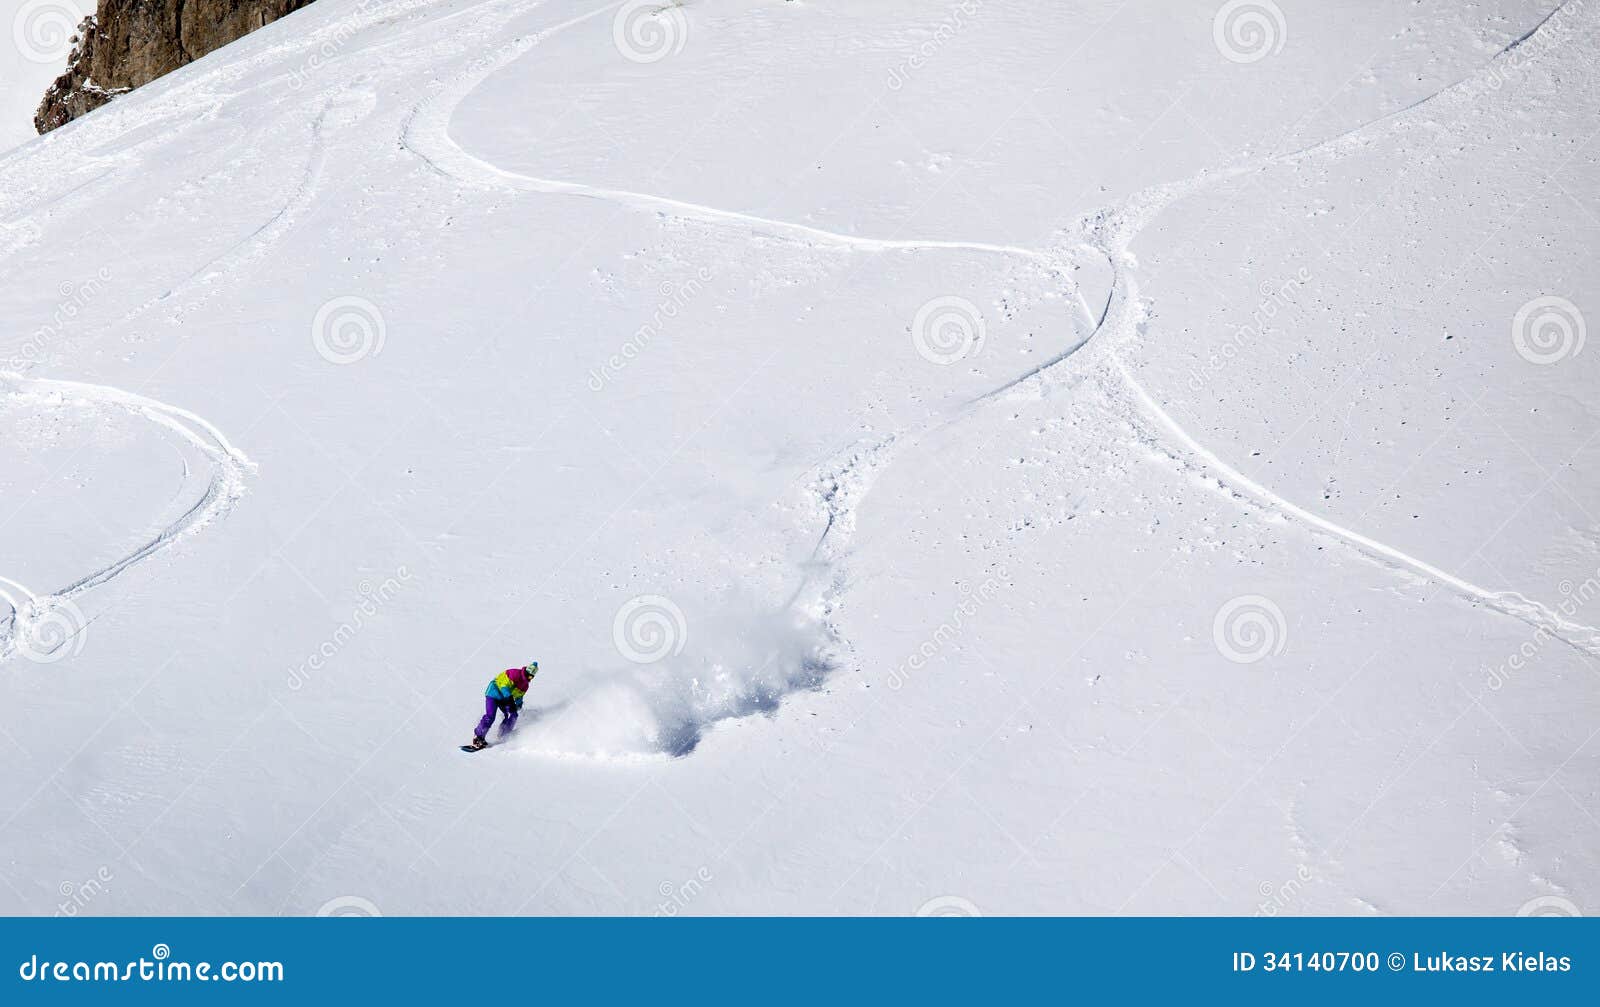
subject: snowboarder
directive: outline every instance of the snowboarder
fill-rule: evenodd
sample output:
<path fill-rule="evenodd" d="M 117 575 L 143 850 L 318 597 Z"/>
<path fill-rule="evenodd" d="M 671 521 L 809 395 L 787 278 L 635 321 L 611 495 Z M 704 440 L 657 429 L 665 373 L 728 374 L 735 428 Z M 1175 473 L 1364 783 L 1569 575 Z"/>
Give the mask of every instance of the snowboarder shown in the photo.
<path fill-rule="evenodd" d="M 507 669 L 492 679 L 485 691 L 485 712 L 478 724 L 471 744 L 462 746 L 464 751 L 477 751 L 489 746 L 486 737 L 496 718 L 497 712 L 503 715 L 501 726 L 501 738 L 509 735 L 514 728 L 526 694 L 539 668 L 538 661 L 532 661 L 523 667 Z"/>

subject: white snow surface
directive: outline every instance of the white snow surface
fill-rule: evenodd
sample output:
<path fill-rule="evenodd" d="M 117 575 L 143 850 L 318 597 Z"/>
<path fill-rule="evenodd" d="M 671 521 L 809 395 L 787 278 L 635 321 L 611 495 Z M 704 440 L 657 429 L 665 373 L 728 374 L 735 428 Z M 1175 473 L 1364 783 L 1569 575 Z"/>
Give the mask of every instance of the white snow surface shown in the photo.
<path fill-rule="evenodd" d="M 1584 348 L 1584 319 L 1600 319 L 1600 5 L 1590 0 L 1179 3 L 698 0 L 667 6 L 551 0 L 324 0 L 0 159 L 0 760 L 0 912 L 21 914 L 1476 913 L 1600 907 L 1600 348 Z M 542 665 L 517 734 L 485 753 L 462 755 L 491 675 L 536 657 Z"/>

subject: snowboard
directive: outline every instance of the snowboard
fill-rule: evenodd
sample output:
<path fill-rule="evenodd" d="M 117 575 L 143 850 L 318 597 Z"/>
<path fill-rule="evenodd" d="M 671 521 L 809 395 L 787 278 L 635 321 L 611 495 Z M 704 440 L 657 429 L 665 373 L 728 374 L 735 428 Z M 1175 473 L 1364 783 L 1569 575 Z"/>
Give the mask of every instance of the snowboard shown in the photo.
<path fill-rule="evenodd" d="M 486 750 L 489 747 L 493 747 L 493 743 L 489 743 L 482 748 L 479 748 L 469 744 L 459 746 L 461 751 L 468 753 L 474 753 Z"/>

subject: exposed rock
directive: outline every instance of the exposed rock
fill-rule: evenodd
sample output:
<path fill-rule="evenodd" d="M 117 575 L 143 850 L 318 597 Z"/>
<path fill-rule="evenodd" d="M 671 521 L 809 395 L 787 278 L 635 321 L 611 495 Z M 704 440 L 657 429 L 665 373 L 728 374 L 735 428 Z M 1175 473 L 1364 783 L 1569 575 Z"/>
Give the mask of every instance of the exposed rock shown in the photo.
<path fill-rule="evenodd" d="M 97 12 L 80 23 L 66 70 L 48 89 L 33 121 L 41 135 L 99 107 L 114 98 L 193 61 L 273 21 L 310 4 L 314 0 L 99 0 Z"/>

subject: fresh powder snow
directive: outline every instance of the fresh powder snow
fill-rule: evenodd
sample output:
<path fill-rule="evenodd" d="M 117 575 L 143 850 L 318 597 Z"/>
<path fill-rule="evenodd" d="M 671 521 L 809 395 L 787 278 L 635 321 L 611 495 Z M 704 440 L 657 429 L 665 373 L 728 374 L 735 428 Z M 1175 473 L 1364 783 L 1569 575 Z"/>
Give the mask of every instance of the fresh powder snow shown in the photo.
<path fill-rule="evenodd" d="M 1600 5 L 1586 0 L 1109 2 L 851 0 L 322 0 L 37 140 L 24 134 L 48 71 L 7 84 L 0 158 L 0 758 L 0 911 L 10 914 L 1565 914 L 1600 908 L 1600 349 L 1586 346 L 1600 247 Z M 539 661 L 516 733 L 464 756 L 493 675 Z"/>

